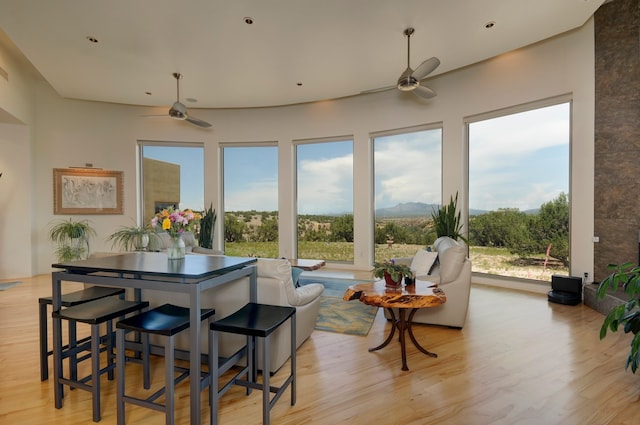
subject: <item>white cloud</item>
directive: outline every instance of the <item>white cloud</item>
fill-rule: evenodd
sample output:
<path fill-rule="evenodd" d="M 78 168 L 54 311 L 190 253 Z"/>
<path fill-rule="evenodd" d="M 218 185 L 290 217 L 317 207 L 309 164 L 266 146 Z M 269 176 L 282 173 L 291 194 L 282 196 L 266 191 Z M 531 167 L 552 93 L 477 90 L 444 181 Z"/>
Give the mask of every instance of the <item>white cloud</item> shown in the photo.
<path fill-rule="evenodd" d="M 298 175 L 298 214 L 332 213 L 353 212 L 353 154 L 328 159 L 308 160 L 301 160 Z"/>
<path fill-rule="evenodd" d="M 269 211 L 278 211 L 278 181 L 273 180 L 264 180 L 250 181 L 241 189 L 236 188 L 230 193 L 225 194 L 225 210 L 230 212 L 233 211 L 246 211 L 250 210 Z"/>

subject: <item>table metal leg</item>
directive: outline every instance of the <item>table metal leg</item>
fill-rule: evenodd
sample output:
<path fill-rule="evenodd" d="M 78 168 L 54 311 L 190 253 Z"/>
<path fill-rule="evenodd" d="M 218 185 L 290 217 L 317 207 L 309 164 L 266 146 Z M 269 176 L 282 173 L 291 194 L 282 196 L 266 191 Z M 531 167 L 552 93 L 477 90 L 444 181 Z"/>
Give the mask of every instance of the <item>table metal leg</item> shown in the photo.
<path fill-rule="evenodd" d="M 378 346 L 371 348 L 368 349 L 369 352 L 380 350 L 388 345 L 392 339 L 395 333 L 397 320 L 394 313 L 392 309 L 388 308 L 387 311 L 390 313 L 391 317 L 392 328 L 390 333 L 383 343 Z"/>
<path fill-rule="evenodd" d="M 399 341 L 401 349 L 402 371 L 409 371 L 406 358 L 406 346 L 405 329 L 407 332 L 410 339 L 418 350 L 431 357 L 437 358 L 437 354 L 430 352 L 422 347 L 418 342 L 415 337 L 412 330 L 412 324 L 413 318 L 417 310 L 416 308 L 412 309 L 407 319 L 405 309 L 399 308 L 399 316 L 397 319 L 392 308 L 386 308 L 391 317 L 392 326 L 391 331 L 383 343 L 375 347 L 368 349 L 369 352 L 380 350 L 388 345 L 394 337 L 396 329 L 397 327 L 399 334 Z"/>
<path fill-rule="evenodd" d="M 59 409 L 62 408 L 63 386 L 60 382 L 60 378 L 62 375 L 62 340 L 61 319 L 57 318 L 52 318 L 53 344 L 53 355 L 54 385 L 54 406 Z M 61 280 L 57 277 L 57 273 L 52 273 L 52 311 L 59 311 L 61 308 Z"/>
<path fill-rule="evenodd" d="M 189 358 L 190 364 L 190 375 L 189 379 L 190 383 L 190 423 L 193 425 L 200 425 L 201 421 L 200 414 L 201 391 L 200 387 L 201 365 L 201 343 L 200 345 L 201 329 L 200 313 L 201 307 L 201 294 L 199 286 L 194 284 L 190 296 L 190 322 L 193 326 L 190 326 L 190 346 Z"/>
<path fill-rule="evenodd" d="M 423 353 L 431 357 L 437 358 L 439 356 L 435 353 L 433 353 L 423 348 L 417 341 L 412 331 L 412 324 L 413 318 L 415 314 L 418 309 L 413 308 L 411 312 L 408 319 L 406 326 L 410 338 L 414 345 Z"/>
<path fill-rule="evenodd" d="M 406 345 L 405 334 L 406 324 L 405 313 L 405 309 L 399 309 L 399 313 L 400 319 L 398 322 L 400 343 L 401 348 L 402 370 L 407 371 L 409 370 L 407 365 L 406 356 Z"/>

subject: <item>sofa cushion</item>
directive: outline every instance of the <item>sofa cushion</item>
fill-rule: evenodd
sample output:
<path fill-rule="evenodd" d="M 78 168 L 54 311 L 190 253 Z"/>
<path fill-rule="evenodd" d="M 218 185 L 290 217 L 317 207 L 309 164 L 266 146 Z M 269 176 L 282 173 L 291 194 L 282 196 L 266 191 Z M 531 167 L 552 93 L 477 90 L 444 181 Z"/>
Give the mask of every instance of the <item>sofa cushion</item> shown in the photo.
<path fill-rule="evenodd" d="M 285 259 L 280 259 L 258 258 L 257 263 L 257 273 L 258 277 L 272 278 L 283 281 L 292 280 L 291 265 L 289 261 Z"/>
<path fill-rule="evenodd" d="M 440 280 L 441 285 L 455 280 L 459 274 L 466 258 L 466 250 L 456 241 L 448 237 L 440 237 L 434 243 L 434 247 L 437 251 L 440 266 L 439 270 Z"/>
<path fill-rule="evenodd" d="M 289 304 L 293 306 L 302 306 L 311 302 L 320 296 L 324 290 L 323 284 L 309 284 L 296 288 L 293 283 L 291 265 L 287 259 L 271 259 L 259 258 L 257 261 L 257 273 L 259 278 L 271 278 L 280 281 L 284 288 Z"/>
<path fill-rule="evenodd" d="M 421 249 L 416 252 L 413 258 L 410 265 L 410 270 L 413 271 L 415 276 L 420 276 L 429 275 L 434 264 L 438 256 L 438 253 L 425 250 L 426 249 Z"/>

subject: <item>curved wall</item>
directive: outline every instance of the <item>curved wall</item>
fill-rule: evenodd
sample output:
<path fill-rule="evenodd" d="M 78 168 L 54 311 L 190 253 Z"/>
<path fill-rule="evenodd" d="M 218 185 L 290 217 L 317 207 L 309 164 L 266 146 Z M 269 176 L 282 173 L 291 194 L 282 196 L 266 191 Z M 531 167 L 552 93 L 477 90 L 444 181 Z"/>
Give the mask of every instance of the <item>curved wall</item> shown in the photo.
<path fill-rule="evenodd" d="M 197 110 L 197 116 L 214 124 L 213 130 L 204 130 L 168 119 L 140 117 L 144 114 L 166 112 L 158 109 L 62 99 L 48 87 L 38 87 L 36 96 L 37 118 L 33 129 L 36 141 L 32 154 L 35 173 L 33 184 L 24 189 L 33 191 L 35 202 L 32 258 L 36 261 L 35 273 L 49 273 L 53 248 L 46 238 L 46 231 L 51 220 L 65 217 L 52 215 L 52 168 L 91 164 L 96 167 L 125 171 L 124 216 L 88 216 L 100 235 L 109 235 L 119 224 L 127 225 L 137 217 L 136 140 L 200 142 L 205 145 L 205 204 L 212 202 L 219 212 L 219 143 L 277 141 L 279 148 L 279 203 L 281 224 L 293 223 L 293 140 L 349 135 L 354 138 L 354 193 L 359 194 L 354 204 L 356 249 L 354 268 L 369 269 L 372 256 L 372 214 L 370 152 L 370 133 L 431 123 L 443 123 L 443 195 L 446 199 L 454 192 L 466 193 L 466 153 L 463 122 L 465 117 L 569 93 L 573 99 L 572 160 L 572 274 L 592 271 L 593 199 L 593 25 L 590 21 L 580 29 L 494 59 L 430 79 L 429 84 L 439 95 L 428 103 L 396 91 L 355 96 L 336 100 L 280 107 L 249 109 Z M 289 256 L 293 252 L 294 226 L 281 225 L 281 256 Z M 92 251 L 111 250 L 106 242 L 100 238 L 93 243 Z M 467 203 L 463 195 L 463 209 Z"/>

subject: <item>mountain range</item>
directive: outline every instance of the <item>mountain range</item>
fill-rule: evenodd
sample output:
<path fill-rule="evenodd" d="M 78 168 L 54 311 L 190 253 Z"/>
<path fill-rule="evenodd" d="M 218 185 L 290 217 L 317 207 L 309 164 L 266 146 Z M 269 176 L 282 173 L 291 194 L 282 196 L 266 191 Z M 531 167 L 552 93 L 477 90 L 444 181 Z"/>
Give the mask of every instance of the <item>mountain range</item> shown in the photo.
<path fill-rule="evenodd" d="M 428 204 L 420 202 L 409 202 L 398 204 L 392 207 L 375 209 L 376 218 L 392 218 L 415 217 L 431 217 L 432 212 L 440 208 L 440 204 Z M 468 214 L 472 216 L 483 214 L 489 212 L 488 210 L 484 210 L 470 209 Z M 524 211 L 525 213 L 530 214 L 537 213 L 539 209 Z"/>

